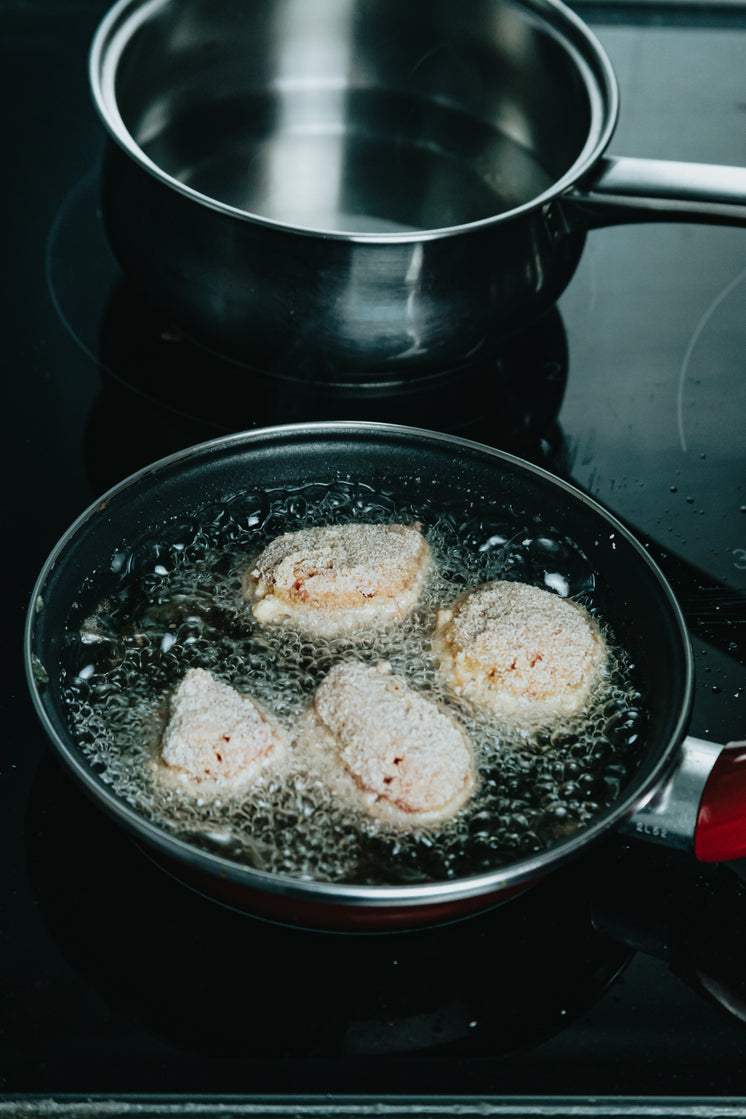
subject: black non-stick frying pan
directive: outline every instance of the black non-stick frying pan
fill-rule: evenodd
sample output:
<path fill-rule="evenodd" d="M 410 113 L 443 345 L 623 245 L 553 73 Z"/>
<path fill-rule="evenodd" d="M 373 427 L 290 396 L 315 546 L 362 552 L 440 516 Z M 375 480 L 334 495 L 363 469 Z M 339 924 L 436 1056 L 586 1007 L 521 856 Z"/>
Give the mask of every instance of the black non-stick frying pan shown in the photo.
<path fill-rule="evenodd" d="M 746 828 L 741 813 L 740 748 L 718 748 L 686 738 L 693 686 L 692 660 L 685 625 L 674 595 L 645 550 L 621 524 L 589 498 L 544 471 L 501 452 L 462 439 L 412 428 L 368 423 L 336 422 L 260 429 L 215 440 L 168 457 L 124 480 L 83 513 L 58 543 L 41 571 L 29 610 L 25 649 L 28 678 L 36 709 L 59 757 L 95 800 L 166 868 L 211 897 L 251 912 L 309 926 L 346 929 L 400 928 L 448 919 L 499 903 L 619 828 L 692 848 L 701 859 L 737 858 L 746 851 Z M 325 502 L 323 519 L 358 519 L 405 516 L 421 521 L 425 535 L 435 521 L 445 524 L 477 566 L 491 549 L 494 570 L 588 600 L 625 652 L 644 713 L 636 730 L 635 760 L 612 798 L 580 826 L 557 832 L 539 851 L 517 846 L 515 856 L 468 872 L 377 881 L 318 880 L 305 875 L 268 871 L 146 815 L 126 789 L 117 788 L 76 725 L 73 696 L 87 685 L 91 662 L 109 655 L 80 639 L 103 604 L 124 616 L 142 586 L 168 577 L 175 552 L 187 557 L 202 538 L 233 520 L 247 555 L 262 544 L 252 525 L 276 533 L 319 519 L 318 502 Z M 163 649 L 149 647 L 145 632 L 139 649 L 144 671 L 158 679 Z M 276 493 L 292 494 L 283 524 L 266 514 Z M 211 656 L 209 603 L 195 648 Z M 111 655 L 110 672 L 117 672 L 118 657 Z M 352 495 L 344 510 L 338 494 Z"/>

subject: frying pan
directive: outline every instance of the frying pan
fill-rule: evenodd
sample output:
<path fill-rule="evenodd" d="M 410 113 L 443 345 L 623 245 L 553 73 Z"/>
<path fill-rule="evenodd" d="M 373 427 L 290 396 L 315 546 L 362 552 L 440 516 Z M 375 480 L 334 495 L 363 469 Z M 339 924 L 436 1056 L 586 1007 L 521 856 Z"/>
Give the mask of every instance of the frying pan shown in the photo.
<path fill-rule="evenodd" d="M 25 638 L 27 676 L 36 710 L 59 758 L 97 803 L 167 870 L 215 900 L 270 918 L 311 927 L 372 930 L 410 927 L 452 919 L 498 904 L 619 830 L 686 848 L 705 860 L 733 859 L 745 853 L 743 744 L 724 748 L 685 737 L 693 687 L 692 657 L 682 614 L 662 574 L 630 532 L 591 499 L 541 469 L 502 452 L 462 439 L 408 427 L 362 422 L 334 422 L 259 429 L 214 440 L 160 460 L 117 485 L 81 515 L 57 544 L 41 571 L 30 603 Z M 122 571 L 137 570 L 139 578 L 157 578 L 170 546 L 186 547 L 206 522 L 218 523 L 229 508 L 243 510 L 244 523 L 250 526 L 266 492 L 299 490 L 294 516 L 301 525 L 312 495 L 329 486 L 361 486 L 361 494 L 381 493 L 424 523 L 444 516 L 474 554 L 495 538 L 493 526 L 508 521 L 518 535 L 571 542 L 571 555 L 583 561 L 565 560 L 568 593 L 592 586 L 593 604 L 631 659 L 645 709 L 635 765 L 612 801 L 582 828 L 556 838 L 544 848 L 478 871 L 435 880 L 398 881 L 390 885 L 314 880 L 298 874 L 271 873 L 204 846 L 145 815 L 101 774 L 78 739 L 63 693 L 73 678 L 87 675 L 78 656 L 81 629 L 104 600 L 116 601 L 122 592 Z M 531 578 L 540 584 L 546 573 L 541 556 Z"/>
<path fill-rule="evenodd" d="M 100 24 L 90 54 L 91 93 L 109 138 L 102 176 L 102 208 L 109 239 L 126 275 L 189 335 L 258 369 L 315 382 L 388 383 L 452 369 L 494 352 L 510 333 L 536 318 L 554 303 L 572 276 L 591 228 L 634 219 L 746 223 L 746 169 L 607 156 L 618 111 L 617 85 L 609 59 L 582 21 L 557 0 L 254 0 L 120 0 Z"/>

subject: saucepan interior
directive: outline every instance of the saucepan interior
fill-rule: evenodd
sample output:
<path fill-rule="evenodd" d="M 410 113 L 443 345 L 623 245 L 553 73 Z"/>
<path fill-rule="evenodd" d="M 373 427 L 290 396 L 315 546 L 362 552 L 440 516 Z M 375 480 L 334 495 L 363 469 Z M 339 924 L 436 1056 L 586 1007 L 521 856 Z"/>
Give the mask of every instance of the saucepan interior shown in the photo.
<path fill-rule="evenodd" d="M 536 3 L 532 8 L 491 0 L 411 0 L 265 0 L 239 5 L 228 0 L 155 1 L 145 4 L 119 3 L 99 30 L 92 56 L 92 82 L 101 112 L 119 143 L 160 178 L 223 209 L 290 227 L 332 232 L 378 233 L 441 229 L 479 221 L 536 201 L 576 176 L 590 156 L 604 146 L 615 119 L 615 86 L 608 65 L 584 26 L 561 6 Z"/>
<path fill-rule="evenodd" d="M 219 896 L 226 885 L 251 908 L 262 910 L 262 897 L 288 899 L 299 922 L 305 923 L 303 904 L 362 912 L 386 910 L 416 924 L 418 914 L 461 900 L 474 905 L 533 880 L 601 836 L 648 797 L 673 763 L 688 718 L 692 684 L 691 662 L 682 617 L 669 590 L 643 550 L 621 526 L 591 502 L 546 473 L 509 456 L 466 441 L 413 429 L 363 423 L 330 423 L 260 430 L 223 439 L 177 454 L 128 479 L 83 514 L 58 544 L 40 575 L 29 613 L 26 640 L 27 671 L 38 713 L 59 755 L 100 806 L 173 868 L 189 869 L 203 891 Z M 232 517 L 245 533 L 266 513 L 268 500 L 280 492 L 291 494 L 292 517 L 300 524 L 315 501 L 326 500 L 329 520 L 340 517 L 340 494 L 352 494 L 354 506 L 343 515 L 366 518 L 366 502 L 386 500 L 395 516 L 419 516 L 425 532 L 438 519 L 472 551 L 512 548 L 512 542 L 498 539 L 498 527 L 511 524 L 515 563 L 527 563 L 530 569 L 511 568 L 511 574 L 556 587 L 564 579 L 566 593 L 591 592 L 594 605 L 628 654 L 644 708 L 635 764 L 612 803 L 580 830 L 571 830 L 541 853 L 518 854 L 514 862 L 434 881 L 395 877 L 391 884 L 316 880 L 266 871 L 143 814 L 129 796 L 95 763 L 91 741 L 82 741 L 70 703 L 70 683 L 85 687 L 90 663 L 110 657 L 88 620 L 106 604 L 109 611 L 137 596 L 137 579 L 155 586 L 169 574 L 176 553 L 193 548 L 205 526 L 219 526 Z M 158 672 L 163 639 L 154 645 L 146 626 L 132 645 L 145 673 Z M 210 604 L 193 636 L 210 654 Z M 115 697 L 127 721 L 127 694 Z M 111 675 L 119 672 L 117 656 L 111 654 Z"/>

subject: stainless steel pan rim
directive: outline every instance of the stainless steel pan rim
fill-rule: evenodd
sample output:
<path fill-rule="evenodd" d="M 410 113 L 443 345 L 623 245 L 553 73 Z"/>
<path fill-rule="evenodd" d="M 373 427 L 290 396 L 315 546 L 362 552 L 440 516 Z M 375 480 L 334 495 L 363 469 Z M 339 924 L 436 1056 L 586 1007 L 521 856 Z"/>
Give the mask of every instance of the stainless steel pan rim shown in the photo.
<path fill-rule="evenodd" d="M 44 564 L 34 588 L 26 620 L 24 654 L 27 678 L 35 709 L 55 749 L 80 783 L 126 830 L 158 852 L 196 870 L 261 892 L 352 907 L 413 907 L 437 904 L 496 893 L 537 879 L 611 831 L 650 801 L 662 781 L 675 766 L 677 753 L 686 733 L 693 686 L 693 660 L 683 615 L 670 587 L 643 547 L 621 523 L 591 499 L 543 469 L 504 452 L 457 437 L 408 426 L 365 422 L 336 421 L 325 423 L 304 423 L 262 428 L 214 439 L 165 457 L 126 478 L 89 506 L 61 537 Z M 447 449 L 456 458 L 460 450 L 479 455 L 535 476 L 581 503 L 598 523 L 599 532 L 611 532 L 628 543 L 649 571 L 662 594 L 680 644 L 684 668 L 681 690 L 683 701 L 675 719 L 673 732 L 642 780 L 631 777 L 630 788 L 610 810 L 570 838 L 533 857 L 471 877 L 409 886 L 369 886 L 320 882 L 284 877 L 239 865 L 220 856 L 197 849 L 142 817 L 87 766 L 73 741 L 52 718 L 45 697 L 44 669 L 35 651 L 35 621 L 44 607 L 45 588 L 61 557 L 109 503 L 130 491 L 156 484 L 161 470 L 202 459 L 229 448 L 245 448 L 249 452 L 278 439 L 297 444 L 320 437 L 355 440 L 368 435 L 390 440 L 411 439 Z"/>
<path fill-rule="evenodd" d="M 339 232 L 279 221 L 231 205 L 200 192 L 167 173 L 142 150 L 124 123 L 118 104 L 116 89 L 116 75 L 122 51 L 136 31 L 173 0 L 118 0 L 98 26 L 89 51 L 89 81 L 96 110 L 113 141 L 143 169 L 161 183 L 203 207 L 239 220 L 273 229 L 337 241 L 378 244 L 406 244 L 445 238 L 505 223 L 520 215 L 540 209 L 574 185 L 593 165 L 607 147 L 616 126 L 619 106 L 618 85 L 612 65 L 600 43 L 583 21 L 560 0 L 532 0 L 527 10 L 537 13 L 571 58 L 583 80 L 589 100 L 590 125 L 583 148 L 566 172 L 547 189 L 525 203 L 495 215 L 466 223 L 409 232 Z"/>

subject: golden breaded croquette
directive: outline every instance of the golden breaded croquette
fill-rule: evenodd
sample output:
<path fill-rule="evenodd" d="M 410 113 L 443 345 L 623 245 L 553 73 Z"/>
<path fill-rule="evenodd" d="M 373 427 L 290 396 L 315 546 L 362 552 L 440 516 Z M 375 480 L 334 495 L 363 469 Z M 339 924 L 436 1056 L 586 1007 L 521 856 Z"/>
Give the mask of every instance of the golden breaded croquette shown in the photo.
<path fill-rule="evenodd" d="M 208 790 L 212 795 L 242 791 L 253 784 L 263 769 L 283 756 L 289 743 L 284 729 L 249 696 L 240 693 L 200 667 L 188 671 L 170 698 L 170 715 L 162 738 L 157 773 L 185 787 L 194 786 L 202 795 Z"/>
<path fill-rule="evenodd" d="M 472 589 L 438 613 L 433 648 L 445 676 L 454 691 L 498 714 L 549 717 L 574 714 L 585 703 L 606 659 L 606 645 L 597 625 L 582 606 L 555 593 L 525 583 L 497 580 Z"/>
<path fill-rule="evenodd" d="M 243 595 L 251 602 L 255 618 L 262 623 L 284 622 L 313 634 L 332 635 L 363 625 L 378 625 L 402 620 L 416 604 L 430 561 L 430 550 L 417 525 L 352 523 L 341 525 L 320 526 L 281 535 L 268 545 L 244 574 Z"/>
<path fill-rule="evenodd" d="M 326 749 L 336 764 L 347 776 L 368 813 L 389 823 L 407 826 L 430 823 L 451 817 L 470 797 L 476 785 L 472 746 L 466 731 L 448 711 L 410 687 L 402 677 L 392 674 L 388 665 L 368 666 L 353 660 L 336 665 L 321 682 L 314 696 L 307 740 Z"/>

